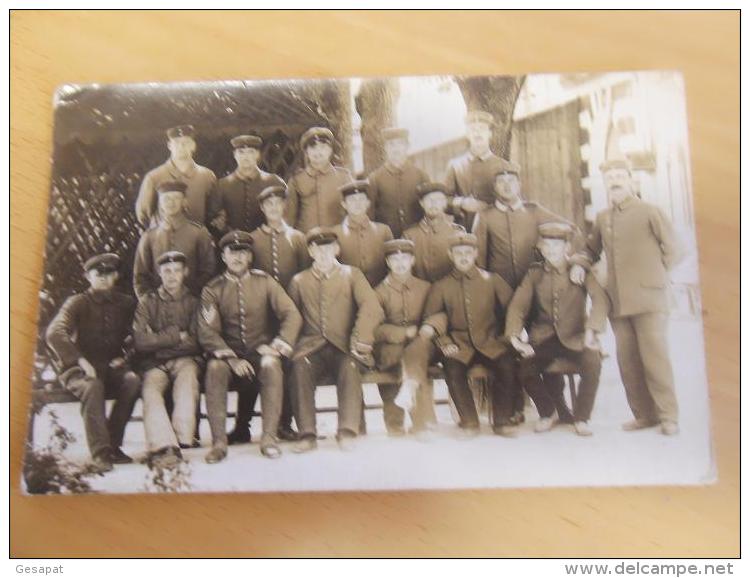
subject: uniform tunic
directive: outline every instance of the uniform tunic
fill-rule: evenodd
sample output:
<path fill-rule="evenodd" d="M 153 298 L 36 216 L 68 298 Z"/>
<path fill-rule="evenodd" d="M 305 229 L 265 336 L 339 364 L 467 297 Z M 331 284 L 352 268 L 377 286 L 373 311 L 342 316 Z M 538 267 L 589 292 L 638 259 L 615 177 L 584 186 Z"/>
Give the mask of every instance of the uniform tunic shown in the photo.
<path fill-rule="evenodd" d="M 367 218 L 361 221 L 354 221 L 348 217 L 340 224 L 335 226 L 333 230 L 337 235 L 341 250 L 340 259 L 342 263 L 356 267 L 364 273 L 371 286 L 375 287 L 385 278 L 387 271 L 385 260 L 384 244 L 388 241 L 393 239 L 393 235 L 389 227 L 381 223 L 374 222 Z"/>
<path fill-rule="evenodd" d="M 201 351 L 197 341 L 197 317 L 199 300 L 183 287 L 175 297 L 171 295 L 162 287 L 144 296 L 137 307 L 133 324 L 133 333 L 136 351 L 141 354 L 140 369 L 148 369 L 171 359 L 200 355 Z M 179 332 L 188 332 L 187 340 L 181 340 Z"/>
<path fill-rule="evenodd" d="M 369 194 L 372 204 L 372 211 L 375 221 L 383 223 L 390 227 L 394 237 L 399 238 L 405 229 L 418 222 L 422 215 L 422 211 L 416 191 L 419 184 L 429 181 L 429 177 L 423 170 L 408 161 L 403 167 L 398 168 L 387 162 L 368 176 L 369 186 Z"/>
<path fill-rule="evenodd" d="M 670 221 L 659 208 L 633 197 L 628 197 L 619 206 L 611 207 L 599 213 L 588 242 L 592 260 L 597 260 L 603 249 L 607 258 L 607 277 L 606 290 L 612 301 L 614 317 L 627 316 L 650 312 L 669 312 L 667 296 L 668 272 L 683 256 Z"/>
<path fill-rule="evenodd" d="M 207 208 L 216 180 L 215 174 L 209 169 L 194 163 L 187 172 L 182 173 L 170 159 L 163 164 L 153 169 L 146 174 L 141 185 L 137 199 L 135 209 L 138 220 L 142 225 L 147 226 L 152 218 L 158 216 L 158 196 L 155 189 L 162 183 L 168 181 L 180 181 L 187 185 L 186 197 L 188 214 L 191 219 L 202 224 L 206 223 Z"/>
<path fill-rule="evenodd" d="M 425 322 L 439 330 L 439 326 L 432 321 L 433 316 L 442 313 L 447 314 L 447 331 L 438 337 L 438 343 L 442 348 L 451 343 L 457 345 L 460 350 L 454 359 L 468 366 L 476 351 L 490 359 L 496 359 L 508 350 L 508 346 L 504 338 L 502 330 L 505 318 L 505 310 L 513 294 L 512 290 L 504 280 L 496 274 L 474 267 L 465 274 L 454 269 L 450 274 L 433 284 L 428 296 L 425 308 Z"/>
<path fill-rule="evenodd" d="M 451 272 L 452 266 L 448 253 L 451 238 L 457 234 L 464 231 L 463 227 L 453 222 L 453 216 L 445 215 L 433 220 L 423 217 L 418 224 L 411 227 L 404 232 L 403 237 L 414 242 L 415 246 L 415 252 L 414 275 L 426 281 L 435 282 Z"/>
<path fill-rule="evenodd" d="M 564 222 L 569 224 L 576 230 L 572 243 L 575 250 L 581 251 L 585 250 L 585 241 L 579 230 L 573 224 L 534 202 L 524 202 L 515 207 L 510 207 L 500 202 L 496 202 L 478 216 L 473 231 L 477 237 L 479 245 L 478 266 L 500 275 L 513 289 L 519 286 L 532 262 L 537 260 L 536 246 L 538 239 L 538 226 L 543 223 L 552 222 Z M 584 252 L 573 256 L 572 262 L 584 265 L 588 263 Z"/>
<path fill-rule="evenodd" d="M 136 302 L 132 297 L 116 291 L 101 292 L 90 289 L 82 293 L 69 297 L 47 328 L 46 339 L 48 344 L 58 358 L 64 371 L 77 365 L 79 357 L 84 357 L 96 368 L 98 374 L 113 359 L 124 356 L 123 344 L 131 329 Z"/>
<path fill-rule="evenodd" d="M 304 234 L 297 230 L 285 224 L 279 230 L 264 224 L 251 233 L 253 240 L 252 250 L 254 267 L 266 272 L 270 275 L 285 288 L 287 288 L 293 276 L 310 266 L 311 262 Z"/>
<path fill-rule="evenodd" d="M 587 274 L 584 288 L 571 282 L 568 266 L 561 272 L 545 262 L 533 264 L 514 294 L 508 309 L 505 333 L 507 338 L 519 335 L 527 325 L 531 345 L 539 344 L 554 336 L 567 348 L 574 351 L 582 351 L 584 344 L 584 333 L 586 329 L 591 329 L 599 333 L 604 332 L 608 310 L 608 301 L 601 287 L 591 273 Z M 587 315 L 586 309 L 587 295 L 591 297 L 592 303 L 591 315 Z"/>
<path fill-rule="evenodd" d="M 294 352 L 294 359 L 299 359 L 324 347 L 328 342 L 342 352 L 349 353 L 353 341 L 371 345 L 374 341 L 374 331 L 383 319 L 383 312 L 376 295 L 362 272 L 357 268 L 345 265 L 337 265 L 325 276 L 312 267 L 298 274 L 292 279 L 289 289 L 289 295 L 296 304 L 304 319 L 302 331 Z"/>
<path fill-rule="evenodd" d="M 277 185 L 284 186 L 284 180 L 275 174 L 257 170 L 249 177 L 243 177 L 236 171 L 220 179 L 217 183 L 215 193 L 211 195 L 209 203 L 209 223 L 223 210 L 226 215 L 226 230 L 243 230 L 251 232 L 264 223 L 264 217 L 258 201 L 258 194 L 268 187 Z"/>
<path fill-rule="evenodd" d="M 299 311 L 279 283 L 263 271 L 252 269 L 240 278 L 228 272 L 213 279 L 203 290 L 201 298 L 201 312 L 198 325 L 198 338 L 203 349 L 210 353 L 223 349 L 230 349 L 240 356 L 246 357 L 254 354 L 258 346 L 271 343 L 275 337 L 275 328 L 278 327 L 278 337 L 292 349 L 296 341 L 302 322 Z"/>
<path fill-rule="evenodd" d="M 445 182 L 450 194 L 465 197 L 472 197 L 491 205 L 495 199 L 494 188 L 496 175 L 499 170 L 512 168 L 509 162 L 488 151 L 479 158 L 469 151 L 462 155 L 450 161 Z"/>
<path fill-rule="evenodd" d="M 346 168 L 338 167 L 329 164 L 325 169 L 319 170 L 309 167 L 297 171 L 290 181 L 288 187 L 289 193 L 286 217 L 286 221 L 295 228 L 305 233 L 317 226 L 326 226 L 330 227 L 340 223 L 344 216 L 340 187 L 353 181 L 352 175 Z"/>
<path fill-rule="evenodd" d="M 182 217 L 170 223 L 163 220 L 158 224 L 144 232 L 137 247 L 133 271 L 134 279 L 134 290 L 140 299 L 150 291 L 157 289 L 160 285 L 157 260 L 166 251 L 181 251 L 186 257 L 186 265 L 190 270 L 184 283 L 195 296 L 199 295 L 202 288 L 215 274 L 216 258 L 213 242 L 210 234 L 206 228 L 199 224 Z"/>

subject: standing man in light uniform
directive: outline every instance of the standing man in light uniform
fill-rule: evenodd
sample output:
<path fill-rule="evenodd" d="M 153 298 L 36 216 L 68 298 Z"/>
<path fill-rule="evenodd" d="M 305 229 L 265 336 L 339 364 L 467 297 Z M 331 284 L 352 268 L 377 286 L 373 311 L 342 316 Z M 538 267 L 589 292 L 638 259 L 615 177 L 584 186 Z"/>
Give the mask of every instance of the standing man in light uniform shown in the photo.
<path fill-rule="evenodd" d="M 494 120 L 490 113 L 478 110 L 468 112 L 465 119 L 466 125 L 466 134 L 469 144 L 469 150 L 464 154 L 450 161 L 446 176 L 446 185 L 448 193 L 452 196 L 452 212 L 463 217 L 462 224 L 471 231 L 475 214 L 479 213 L 494 202 L 495 175 L 501 170 L 509 168 L 509 162 L 495 155 L 490 149 L 490 145 Z"/>
<path fill-rule="evenodd" d="M 306 131 L 299 140 L 305 159 L 305 167 L 298 170 L 290 180 L 287 213 L 287 223 L 305 233 L 316 227 L 330 227 L 340 223 L 344 215 L 341 203 L 340 187 L 354 181 L 348 169 L 334 166 L 331 161 L 333 151 L 334 135 L 327 127 L 313 127 Z"/>
<path fill-rule="evenodd" d="M 663 435 L 678 434 L 678 409 L 667 337 L 669 305 L 668 300 L 669 271 L 683 256 L 671 223 L 658 207 L 642 201 L 637 197 L 629 164 L 623 160 L 608 160 L 600 166 L 609 198 L 610 207 L 598 214 L 587 245 L 594 261 L 604 252 L 607 265 L 606 291 L 611 301 L 610 320 L 616 339 L 618 365 L 626 394 L 634 419 L 623 424 L 623 429 L 631 431 L 660 425 Z"/>
<path fill-rule="evenodd" d="M 196 149 L 195 130 L 190 124 L 170 128 L 167 132 L 167 146 L 171 156 L 166 162 L 150 171 L 145 176 L 140 188 L 135 207 L 137 219 L 142 226 L 147 227 L 158 219 L 157 206 L 157 189 L 164 181 L 179 181 L 185 183 L 186 211 L 190 219 L 201 224 L 206 224 L 207 211 L 209 200 L 216 182 L 216 177 L 213 171 L 194 162 L 193 157 Z"/>

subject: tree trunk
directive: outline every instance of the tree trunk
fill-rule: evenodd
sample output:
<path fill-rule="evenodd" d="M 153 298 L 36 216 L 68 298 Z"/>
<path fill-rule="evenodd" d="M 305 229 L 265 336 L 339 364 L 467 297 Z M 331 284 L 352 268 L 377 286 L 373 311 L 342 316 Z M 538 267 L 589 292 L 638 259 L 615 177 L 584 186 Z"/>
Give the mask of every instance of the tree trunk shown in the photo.
<path fill-rule="evenodd" d="M 367 174 L 384 163 L 385 158 L 383 140 L 381 136 L 381 129 L 391 126 L 395 123 L 395 107 L 398 97 L 399 88 L 397 78 L 375 78 L 363 80 L 355 99 L 355 107 L 361 118 L 361 128 L 362 148 L 364 172 Z"/>
<path fill-rule="evenodd" d="M 329 128 L 333 131 L 336 142 L 335 159 L 336 163 L 349 168 L 352 168 L 352 149 L 351 96 L 350 80 L 345 79 L 326 81 L 323 86 L 317 99 L 318 108 L 317 113 L 325 119 Z"/>
<path fill-rule="evenodd" d="M 493 152 L 503 158 L 508 159 L 510 155 L 511 133 L 513 118 L 513 113 L 517 99 L 526 76 L 458 76 L 454 78 L 461 91 L 468 110 L 485 110 L 494 116 L 496 124 L 490 146 Z"/>

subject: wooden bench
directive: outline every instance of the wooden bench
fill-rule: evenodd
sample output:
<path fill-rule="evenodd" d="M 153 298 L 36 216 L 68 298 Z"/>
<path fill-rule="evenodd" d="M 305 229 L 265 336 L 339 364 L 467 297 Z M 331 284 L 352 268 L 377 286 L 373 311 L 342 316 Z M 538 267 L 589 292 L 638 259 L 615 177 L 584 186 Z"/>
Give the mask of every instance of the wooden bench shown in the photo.
<path fill-rule="evenodd" d="M 45 381 L 43 387 L 33 388 L 27 431 L 27 443 L 33 444 L 34 438 L 34 424 L 36 415 L 47 405 L 53 404 L 78 403 L 78 398 L 60 385 L 58 381 Z M 549 367 L 545 373 L 552 374 L 562 374 L 566 382 L 566 386 L 570 393 L 571 405 L 575 404 L 576 388 L 575 378 L 578 372 L 576 365 L 568 360 L 558 359 Z M 369 371 L 362 374 L 362 384 L 395 384 L 401 380 L 397 371 Z M 444 372 L 441 366 L 437 365 L 429 367 L 428 376 L 433 380 L 441 380 L 445 378 Z M 330 413 L 338 411 L 336 406 L 324 406 L 315 408 L 317 413 Z M 364 404 L 364 410 L 382 410 L 382 403 Z M 438 405 L 450 404 L 450 399 L 435 400 Z M 131 416 L 131 422 L 142 422 L 142 416 Z M 226 417 L 235 417 L 235 412 L 228 412 Z M 253 417 L 260 417 L 260 412 L 254 410 Z M 201 412 L 200 419 L 207 419 L 206 415 Z"/>

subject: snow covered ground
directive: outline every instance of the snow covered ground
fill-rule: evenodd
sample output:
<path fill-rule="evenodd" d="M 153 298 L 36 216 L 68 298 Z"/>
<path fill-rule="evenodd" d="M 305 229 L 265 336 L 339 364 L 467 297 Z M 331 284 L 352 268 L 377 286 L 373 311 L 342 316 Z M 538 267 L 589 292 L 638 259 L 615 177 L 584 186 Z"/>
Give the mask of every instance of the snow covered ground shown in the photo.
<path fill-rule="evenodd" d="M 670 438 L 659 434 L 658 428 L 629 433 L 620 430 L 621 423 L 631 418 L 614 357 L 614 340 L 610 332 L 602 342 L 609 355 L 604 364 L 601 382 L 591 423 L 595 433 L 590 439 L 574 435 L 571 426 L 558 426 L 549 433 L 535 434 L 532 429 L 536 416 L 533 406 L 527 407 L 527 421 L 516 440 L 494 436 L 485 422 L 481 436 L 470 440 L 458 440 L 448 404 L 437 405 L 440 428 L 438 438 L 428 444 L 409 437 L 394 439 L 386 436 L 381 411 L 367 411 L 368 434 L 360 439 L 357 449 L 349 454 L 339 451 L 335 439 L 335 414 L 318 414 L 319 435 L 325 436 L 317 451 L 303 455 L 295 455 L 288 444 L 282 444 L 283 458 L 271 461 L 260 455 L 258 443 L 230 447 L 229 457 L 219 464 L 207 465 L 203 460 L 210 438 L 207 420 L 201 422 L 202 447 L 184 452 L 189 461 L 191 490 L 197 492 L 354 490 L 438 489 L 460 488 L 678 484 L 711 483 L 716 477 L 712 456 L 701 322 L 697 319 L 678 318 L 672 321 L 671 334 L 672 352 L 681 416 L 681 434 Z M 129 493 L 144 491 L 147 469 L 143 464 L 117 466 L 114 471 L 91 481 L 98 492 Z M 67 449 L 67 458 L 84 462 L 88 456 L 77 404 L 49 406 L 78 440 Z M 142 423 L 130 422 L 123 451 L 136 458 L 142 457 L 145 445 Z M 49 422 L 44 412 L 36 421 L 35 441 L 42 443 L 48 438 Z M 318 388 L 318 405 L 334 405 L 335 388 Z M 365 400 L 375 404 L 379 399 L 376 386 L 365 385 Z M 436 398 L 447 399 L 445 383 L 436 383 Z M 259 439 L 259 419 L 253 419 L 253 440 Z M 134 413 L 141 414 L 140 402 Z"/>

